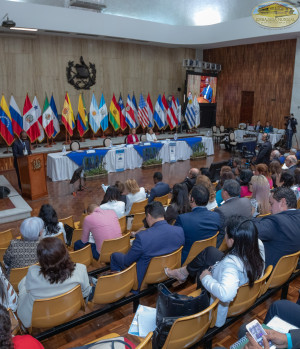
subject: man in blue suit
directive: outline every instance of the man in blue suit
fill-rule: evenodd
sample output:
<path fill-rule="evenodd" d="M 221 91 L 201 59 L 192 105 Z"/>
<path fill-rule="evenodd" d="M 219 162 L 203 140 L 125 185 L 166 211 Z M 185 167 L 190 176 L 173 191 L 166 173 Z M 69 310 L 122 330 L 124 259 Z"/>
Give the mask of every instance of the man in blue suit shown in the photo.
<path fill-rule="evenodd" d="M 177 250 L 180 246 L 184 245 L 184 233 L 182 228 L 170 225 L 164 220 L 165 211 L 163 205 L 159 202 L 155 201 L 145 206 L 146 219 L 150 228 L 142 231 L 135 235 L 135 239 L 130 250 L 125 254 L 117 252 L 112 254 L 110 266 L 112 271 L 120 271 L 125 269 L 133 263 L 137 261 L 137 267 L 138 289 L 140 288 L 142 282 L 148 266 L 153 257 L 168 254 Z"/>
<path fill-rule="evenodd" d="M 200 94 L 201 95 L 207 100 L 208 100 L 210 104 L 212 101 L 213 90 L 211 86 L 209 85 L 209 81 L 207 78 L 205 81 L 205 86 L 206 86 L 202 91 Z"/>
<path fill-rule="evenodd" d="M 161 197 L 169 193 L 171 190 L 168 184 L 163 182 L 162 181 L 163 177 L 161 172 L 155 172 L 153 176 L 153 180 L 155 185 L 151 190 L 149 196 L 147 193 L 148 199 L 148 203 L 151 203 L 154 199 L 156 197 Z"/>
<path fill-rule="evenodd" d="M 206 206 L 209 200 L 209 192 L 207 188 L 202 185 L 195 185 L 191 191 L 189 196 L 192 212 L 187 213 L 179 215 L 175 223 L 175 226 L 179 226 L 183 228 L 184 231 L 185 241 L 184 247 L 182 251 L 182 264 L 185 261 L 192 246 L 195 241 L 207 239 L 213 236 L 220 230 L 221 226 L 221 220 L 220 215 L 214 212 L 207 210 Z"/>

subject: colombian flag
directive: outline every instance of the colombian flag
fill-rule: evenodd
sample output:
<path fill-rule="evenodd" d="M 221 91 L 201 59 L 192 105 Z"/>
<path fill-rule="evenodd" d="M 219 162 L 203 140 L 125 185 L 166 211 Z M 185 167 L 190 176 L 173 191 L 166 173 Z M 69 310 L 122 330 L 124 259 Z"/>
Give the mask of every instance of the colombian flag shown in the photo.
<path fill-rule="evenodd" d="M 11 115 L 9 109 L 5 100 L 4 95 L 2 95 L 0 106 L 0 133 L 3 138 L 9 147 L 12 144 L 14 140 L 14 135 L 13 131 Z"/>
<path fill-rule="evenodd" d="M 88 118 L 84 101 L 83 96 L 81 93 L 79 96 L 78 108 L 77 123 L 77 128 L 81 138 L 82 137 L 85 134 L 89 127 L 88 124 Z"/>
<path fill-rule="evenodd" d="M 120 107 L 117 102 L 114 93 L 113 96 L 110 106 L 109 120 L 113 127 L 115 131 L 119 129 L 120 127 L 120 114 L 121 112 Z"/>
<path fill-rule="evenodd" d="M 73 130 L 75 126 L 75 123 L 73 111 L 71 105 L 70 99 L 69 98 L 68 93 L 66 93 L 63 107 L 61 120 L 70 136 L 74 135 L 73 134 Z"/>

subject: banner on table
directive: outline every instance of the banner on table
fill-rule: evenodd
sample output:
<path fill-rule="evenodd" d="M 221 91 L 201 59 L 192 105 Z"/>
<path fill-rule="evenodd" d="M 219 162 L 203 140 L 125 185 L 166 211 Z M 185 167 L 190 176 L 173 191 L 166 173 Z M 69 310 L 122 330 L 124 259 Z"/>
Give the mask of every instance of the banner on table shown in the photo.
<path fill-rule="evenodd" d="M 91 153 L 86 152 L 88 151 L 81 152 L 77 152 L 73 151 L 65 155 L 79 166 L 83 166 L 85 170 L 89 170 L 93 168 L 96 168 L 102 165 L 103 159 L 108 151 L 110 149 L 95 149 L 95 152 Z"/>
<path fill-rule="evenodd" d="M 119 172 L 124 171 L 125 167 L 125 150 L 123 149 L 118 149 L 115 151 L 116 155 L 116 171 Z"/>
<path fill-rule="evenodd" d="M 169 150 L 170 162 L 176 162 L 176 142 L 170 142 L 169 145 Z"/>

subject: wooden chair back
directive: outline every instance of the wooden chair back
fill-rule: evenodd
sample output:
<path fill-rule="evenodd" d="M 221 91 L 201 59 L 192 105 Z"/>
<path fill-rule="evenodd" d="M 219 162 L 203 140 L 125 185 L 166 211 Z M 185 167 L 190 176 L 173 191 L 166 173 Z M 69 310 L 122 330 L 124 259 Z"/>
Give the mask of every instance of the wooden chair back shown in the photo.
<path fill-rule="evenodd" d="M 230 303 L 227 316 L 228 317 L 236 316 L 242 313 L 251 307 L 259 296 L 262 286 L 270 275 L 272 271 L 273 267 L 269 265 L 264 274 L 260 279 L 255 281 L 253 286 L 249 288 L 249 284 L 247 283 L 239 287 L 237 294 L 234 300 Z"/>
<path fill-rule="evenodd" d="M 119 222 L 121 229 L 122 234 L 125 234 L 127 230 L 127 227 L 126 216 L 122 216 L 124 217 L 119 218 Z"/>
<path fill-rule="evenodd" d="M 65 218 L 59 219 L 59 222 L 63 223 L 61 224 L 66 224 L 73 228 L 74 228 L 74 223 L 73 216 L 70 216 Z"/>
<path fill-rule="evenodd" d="M 93 262 L 93 257 L 92 253 L 91 246 L 89 243 L 88 245 L 76 251 L 70 251 L 69 253 L 71 260 L 75 263 L 79 263 L 83 264 L 87 267 L 89 267 Z"/>
<path fill-rule="evenodd" d="M 163 349 L 177 349 L 188 348 L 192 346 L 200 340 L 206 332 L 210 326 L 213 315 L 212 313 L 216 311 L 219 300 L 217 298 L 210 306 L 201 312 L 190 316 L 179 318 L 174 322 L 171 328 L 167 338 L 164 344 Z"/>
<path fill-rule="evenodd" d="M 155 201 L 161 202 L 163 206 L 169 205 L 168 204 L 169 195 L 167 193 L 166 195 L 159 197 L 155 197 L 154 200 Z"/>
<path fill-rule="evenodd" d="M 120 272 L 111 275 L 99 276 L 95 290 L 94 296 L 91 302 L 98 304 L 107 304 L 115 302 L 124 297 L 132 290 L 135 281 L 136 271 L 136 263 L 134 263 L 126 269 Z"/>
<path fill-rule="evenodd" d="M 0 248 L 0 262 L 3 262 L 3 258 L 5 253 L 7 249 L 5 246 L 4 248 Z"/>
<path fill-rule="evenodd" d="M 229 249 L 228 248 L 225 237 L 224 238 L 221 244 L 218 249 L 223 252 L 225 252 Z"/>
<path fill-rule="evenodd" d="M 63 233 L 62 232 L 57 235 L 53 237 L 58 238 L 62 240 L 64 244 L 65 242 L 65 241 Z"/>
<path fill-rule="evenodd" d="M 143 221 L 145 218 L 145 213 L 136 213 L 134 216 L 132 223 L 131 230 L 132 231 L 136 231 L 143 227 L 144 227 L 144 225 Z"/>
<path fill-rule="evenodd" d="M 27 267 L 16 268 L 12 268 L 10 271 L 10 280 L 9 280 L 15 291 L 18 292 L 18 285 L 21 280 L 27 275 L 28 270 L 30 266 L 25 266 Z"/>
<path fill-rule="evenodd" d="M 190 262 L 202 251 L 207 247 L 209 246 L 213 246 L 216 247 L 217 239 L 219 233 L 218 231 L 215 235 L 210 238 L 203 240 L 195 241 L 192 246 L 186 259 L 184 263 L 183 262 L 183 266 L 185 266 Z"/>
<path fill-rule="evenodd" d="M 149 332 L 147 336 L 144 338 L 140 344 L 136 346 L 136 349 L 152 349 L 152 340 L 153 332 Z"/>
<path fill-rule="evenodd" d="M 85 306 L 80 285 L 78 285 L 69 291 L 61 295 L 55 297 L 35 300 L 33 304 L 32 319 L 32 327 L 37 328 L 47 328 L 57 326 L 67 321 L 73 317 L 80 309 L 84 310 Z"/>
<path fill-rule="evenodd" d="M 145 200 L 137 202 L 134 202 L 132 205 L 129 215 L 133 215 L 137 213 L 144 213 L 145 211 L 145 207 L 148 203 L 148 199 L 145 199 Z"/>
<path fill-rule="evenodd" d="M 70 247 L 73 249 L 74 249 L 74 244 L 76 241 L 81 239 L 83 230 L 81 229 L 74 229 L 73 233 Z"/>
<path fill-rule="evenodd" d="M 294 271 L 296 269 L 300 254 L 300 251 L 290 255 L 283 256 L 277 263 L 270 277 L 263 287 L 260 293 L 260 295 L 264 294 L 269 288 L 274 288 L 283 284 L 286 282 Z"/>
<path fill-rule="evenodd" d="M 164 271 L 164 268 L 176 269 L 181 266 L 181 254 L 183 247 L 182 245 L 179 249 L 169 254 L 159 256 L 152 258 L 149 264 L 145 275 L 140 288 L 142 290 L 147 288 L 148 284 L 153 284 L 165 281 L 168 278 Z M 134 289 L 138 288 L 136 284 Z"/>
<path fill-rule="evenodd" d="M 12 231 L 12 229 L 10 229 L 0 232 L 0 248 L 7 248 L 9 246 L 10 242 L 13 238 Z"/>
<path fill-rule="evenodd" d="M 256 217 L 256 218 L 260 218 L 271 215 L 271 213 L 268 213 L 264 214 L 260 214 L 257 216 Z"/>
<path fill-rule="evenodd" d="M 101 250 L 100 255 L 99 262 L 108 263 L 110 263 L 110 258 L 112 253 L 116 252 L 127 253 L 130 247 L 130 233 L 128 233 L 119 238 L 108 240 L 104 240 Z"/>

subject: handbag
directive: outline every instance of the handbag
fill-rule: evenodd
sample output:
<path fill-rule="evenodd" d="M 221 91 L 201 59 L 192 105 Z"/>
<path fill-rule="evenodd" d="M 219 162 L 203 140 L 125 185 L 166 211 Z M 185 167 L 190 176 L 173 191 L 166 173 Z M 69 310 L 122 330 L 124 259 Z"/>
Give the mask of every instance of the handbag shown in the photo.
<path fill-rule="evenodd" d="M 104 339 L 96 342 L 82 346 L 74 348 L 72 349 L 91 349 L 89 348 L 96 349 L 132 349 L 136 347 L 130 341 L 123 337 L 116 337 L 114 338 L 108 339 Z"/>
<path fill-rule="evenodd" d="M 69 246 L 70 246 L 72 241 L 73 233 L 75 229 L 67 224 L 64 224 L 64 228 L 66 233 L 66 240 L 67 240 L 66 244 Z"/>
<path fill-rule="evenodd" d="M 208 292 L 204 289 L 198 297 L 192 297 L 175 293 L 170 292 L 168 288 L 163 284 L 159 284 L 158 289 L 159 293 L 156 306 L 157 313 L 156 314 L 156 328 L 153 334 L 153 339 L 152 341 L 153 349 L 157 349 L 162 348 L 170 330 L 175 320 L 181 317 L 192 315 L 202 311 L 208 307 L 210 302 Z"/>

